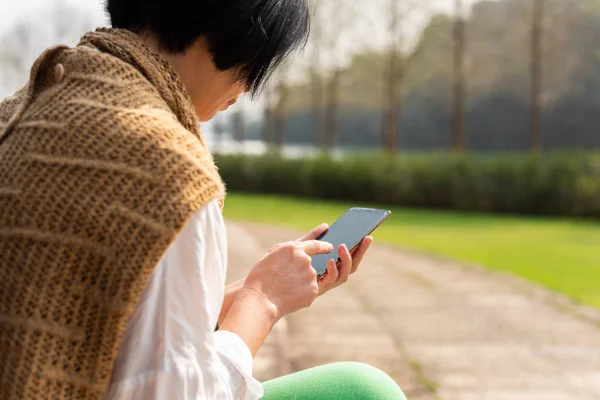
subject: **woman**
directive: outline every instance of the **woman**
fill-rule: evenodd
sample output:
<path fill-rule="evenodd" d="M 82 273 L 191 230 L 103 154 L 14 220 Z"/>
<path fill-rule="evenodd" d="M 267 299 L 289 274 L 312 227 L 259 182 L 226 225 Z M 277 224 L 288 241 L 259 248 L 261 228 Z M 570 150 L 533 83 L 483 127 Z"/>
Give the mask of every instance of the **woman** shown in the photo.
<path fill-rule="evenodd" d="M 106 398 L 111 399 L 251 399 L 264 398 L 402 398 L 401 390 L 381 371 L 359 364 L 331 365 L 261 384 L 252 377 L 252 360 L 275 323 L 282 317 L 312 304 L 316 297 L 346 281 L 358 266 L 372 240 L 368 237 L 352 256 L 343 245 L 338 251 L 341 263 L 330 262 L 325 278 L 317 280 L 309 256 L 331 252 L 332 245 L 314 240 L 327 228 L 324 224 L 297 241 L 276 245 L 253 268 L 245 280 L 224 288 L 226 265 L 226 239 L 221 209 L 225 190 L 200 133 L 198 122 L 210 120 L 218 111 L 228 109 L 244 91 L 256 95 L 271 73 L 292 51 L 304 44 L 310 27 L 307 0 L 152 0 L 107 0 L 107 8 L 113 27 L 86 34 L 76 48 L 59 47 L 48 49 L 34 64 L 28 85 L 0 105 L 0 399 Z"/>

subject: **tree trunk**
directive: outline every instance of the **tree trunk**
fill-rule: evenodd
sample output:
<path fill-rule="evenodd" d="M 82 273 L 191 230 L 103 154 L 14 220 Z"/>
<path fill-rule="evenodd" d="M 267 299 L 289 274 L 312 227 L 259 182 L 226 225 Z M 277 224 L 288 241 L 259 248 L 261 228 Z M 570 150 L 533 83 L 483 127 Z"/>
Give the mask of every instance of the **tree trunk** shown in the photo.
<path fill-rule="evenodd" d="M 321 60 L 320 54 L 322 44 L 320 30 L 319 21 L 315 20 L 311 34 L 313 38 L 314 47 L 312 52 L 311 69 L 311 89 L 313 122 L 314 140 L 315 147 L 320 148 L 324 145 L 323 106 L 323 82 L 320 74 Z"/>
<path fill-rule="evenodd" d="M 387 95 L 384 122 L 383 142 L 387 151 L 394 152 L 396 147 L 397 123 L 397 100 L 395 76 L 396 61 L 395 60 L 395 54 L 390 54 L 390 58 L 388 67 L 389 69 L 386 79 Z"/>
<path fill-rule="evenodd" d="M 243 142 L 245 139 L 245 122 L 243 110 L 240 109 L 233 114 L 233 122 L 234 138 L 236 142 Z"/>
<path fill-rule="evenodd" d="M 323 98 L 322 81 L 316 67 L 313 67 L 313 71 L 311 73 L 311 86 L 313 123 L 314 139 L 314 143 L 315 147 L 319 148 L 323 147 L 324 140 L 323 117 Z"/>
<path fill-rule="evenodd" d="M 463 152 L 465 148 L 465 98 L 466 94 L 465 85 L 465 76 L 464 65 L 466 45 L 465 18 L 464 20 L 462 0 L 455 0 L 455 16 L 453 37 L 454 53 L 454 65 L 453 112 L 453 124 L 452 128 L 453 146 L 455 152 Z"/>
<path fill-rule="evenodd" d="M 401 74 L 399 69 L 402 68 L 400 60 L 401 56 L 398 49 L 399 35 L 399 19 L 398 0 L 391 0 L 390 33 L 391 38 L 387 68 L 384 73 L 384 108 L 382 128 L 382 143 L 385 149 L 390 153 L 394 153 L 397 149 L 398 133 L 399 129 L 398 122 L 399 109 L 400 105 L 399 99 L 398 86 L 401 81 Z"/>
<path fill-rule="evenodd" d="M 263 116 L 261 130 L 261 134 L 262 140 L 269 148 L 272 144 L 272 139 L 273 115 L 272 106 L 266 98 L 265 101 L 265 105 L 263 111 Z"/>
<path fill-rule="evenodd" d="M 328 84 L 327 103 L 325 118 L 325 132 L 327 133 L 326 148 L 329 150 L 335 147 L 339 130 L 338 125 L 339 97 L 339 92 L 340 80 L 342 75 L 342 71 L 336 68 L 332 74 Z"/>
<path fill-rule="evenodd" d="M 531 151 L 536 152 L 541 149 L 541 131 L 542 101 L 543 72 L 542 53 L 543 27 L 544 5 L 544 0 L 533 0 L 531 39 L 531 112 L 530 119 Z"/>
<path fill-rule="evenodd" d="M 222 143 L 224 130 L 225 130 L 222 122 L 220 118 L 216 118 L 215 121 L 214 129 L 215 139 L 215 152 L 220 152 L 222 149 Z"/>
<path fill-rule="evenodd" d="M 282 76 L 279 82 L 277 88 L 277 92 L 278 96 L 277 105 L 275 110 L 274 123 L 274 144 L 277 149 L 281 149 L 283 146 L 285 138 L 285 121 L 286 117 L 285 112 L 285 107 L 287 100 L 288 90 L 287 86 Z"/>

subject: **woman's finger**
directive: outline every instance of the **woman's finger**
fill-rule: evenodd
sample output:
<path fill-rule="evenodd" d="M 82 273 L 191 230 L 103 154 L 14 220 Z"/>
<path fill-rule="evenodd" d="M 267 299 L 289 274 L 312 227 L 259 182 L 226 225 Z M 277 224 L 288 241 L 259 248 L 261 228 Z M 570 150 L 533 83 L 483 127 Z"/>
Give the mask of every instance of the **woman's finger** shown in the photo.
<path fill-rule="evenodd" d="M 311 256 L 321 254 L 329 254 L 334 250 L 334 246 L 330 243 L 322 241 L 314 240 L 308 240 L 301 242 L 297 243 L 297 247 L 304 251 L 307 255 Z"/>
<path fill-rule="evenodd" d="M 326 292 L 330 288 L 334 285 L 338 277 L 338 270 L 334 260 L 329 260 L 326 267 L 326 273 L 323 278 L 318 281 L 319 289 L 319 293 L 322 294 Z"/>
<path fill-rule="evenodd" d="M 310 240 L 314 240 L 321 236 L 321 235 L 329 229 L 329 225 L 325 223 L 322 224 L 318 226 L 310 232 L 297 240 L 299 242 Z"/>
<path fill-rule="evenodd" d="M 367 236 L 361 243 L 353 254 L 352 257 L 352 264 L 351 273 L 355 273 L 359 267 L 362 260 L 365 254 L 369 248 L 373 241 L 373 237 Z"/>
<path fill-rule="evenodd" d="M 349 251 L 345 245 L 341 245 L 338 250 L 338 255 L 340 260 L 338 268 L 338 275 L 337 282 L 346 282 L 351 272 L 353 261 L 352 257 Z"/>

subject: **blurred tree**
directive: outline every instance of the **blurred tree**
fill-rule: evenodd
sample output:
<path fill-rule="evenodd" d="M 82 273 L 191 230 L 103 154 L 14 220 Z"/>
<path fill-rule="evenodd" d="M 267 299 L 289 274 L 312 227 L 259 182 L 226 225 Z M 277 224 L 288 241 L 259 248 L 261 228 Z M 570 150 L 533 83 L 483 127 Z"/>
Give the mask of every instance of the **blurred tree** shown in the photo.
<path fill-rule="evenodd" d="M 389 39 L 388 60 L 384 69 L 384 99 L 382 131 L 382 142 L 386 150 L 391 153 L 396 151 L 398 137 L 399 133 L 398 120 L 401 113 L 402 80 L 404 73 L 404 62 L 402 52 L 403 37 L 402 22 L 402 13 L 400 7 L 400 0 L 390 0 L 389 25 Z"/>
<path fill-rule="evenodd" d="M 261 123 L 261 133 L 260 137 L 263 142 L 269 147 L 273 146 L 274 140 L 274 109 L 275 105 L 273 85 L 271 81 L 263 93 L 263 117 Z"/>
<path fill-rule="evenodd" d="M 48 47 L 58 44 L 74 45 L 82 34 L 95 28 L 104 22 L 89 5 L 74 1 L 60 0 L 56 0 L 46 3 L 20 18 L 11 26 L 4 30 L 0 38 L 0 99 L 17 90 L 27 81 L 30 67 L 42 51 Z"/>
<path fill-rule="evenodd" d="M 336 144 L 339 129 L 338 125 L 339 99 L 339 92 L 340 82 L 343 72 L 340 67 L 334 69 L 329 78 L 327 86 L 327 97 L 325 117 L 325 132 L 327 133 L 325 147 L 328 150 L 332 149 Z"/>
<path fill-rule="evenodd" d="M 311 54 L 311 60 L 309 69 L 315 141 L 316 145 L 327 152 L 336 145 L 338 133 L 338 124 L 340 105 L 341 79 L 347 66 L 346 59 L 364 39 L 364 34 L 357 26 L 357 22 L 364 17 L 363 12 L 364 0 L 349 2 L 341 0 L 313 0 L 314 15 L 311 24 L 312 29 L 309 41 Z"/>
<path fill-rule="evenodd" d="M 355 28 L 358 17 L 363 17 L 362 10 L 362 3 L 359 1 L 349 2 L 342 0 L 330 0 L 330 6 L 329 10 L 330 14 L 328 29 L 326 40 L 326 46 L 329 51 L 335 49 L 338 44 L 340 32 L 345 32 L 347 37 L 346 40 L 356 43 L 360 40 L 361 32 Z M 328 70 L 325 95 L 326 103 L 324 120 L 325 126 L 324 132 L 326 136 L 325 145 L 325 149 L 328 150 L 336 146 L 339 130 L 339 113 L 341 100 L 340 95 L 341 84 L 344 73 L 347 68 L 340 60 L 335 60 Z M 347 49 L 349 52 L 354 50 Z"/>
<path fill-rule="evenodd" d="M 419 49 L 411 51 L 411 45 L 407 37 L 407 33 L 410 29 L 410 24 L 414 15 L 425 12 L 429 5 L 429 1 L 397 0 L 387 0 L 389 11 L 387 16 L 389 25 L 386 61 L 383 70 L 383 100 L 381 134 L 382 143 L 387 151 L 392 153 L 397 151 L 402 131 L 403 105 L 406 92 L 405 86 L 408 68 Z"/>
<path fill-rule="evenodd" d="M 232 115 L 232 121 L 234 140 L 241 143 L 241 142 L 245 141 L 245 133 L 246 129 L 245 124 L 245 117 L 243 108 L 240 106 Z"/>
<path fill-rule="evenodd" d="M 281 149 L 285 141 L 285 125 L 287 116 L 286 107 L 289 95 L 289 86 L 287 80 L 287 65 L 281 66 L 281 68 L 275 81 L 276 94 L 277 98 L 273 112 L 273 143 L 277 149 Z"/>
<path fill-rule="evenodd" d="M 311 97 L 314 138 L 314 145 L 319 148 L 323 146 L 324 138 L 323 105 L 323 85 L 322 74 L 321 53 L 323 49 L 322 42 L 322 26 L 324 22 L 322 16 L 322 3 L 318 0 L 312 0 L 311 4 L 313 8 L 313 17 L 311 23 L 311 31 L 309 39 L 311 47 L 310 74 Z"/>
<path fill-rule="evenodd" d="M 530 124 L 531 146 L 531 151 L 539 151 L 541 147 L 542 88 L 543 82 L 543 51 L 542 46 L 543 38 L 544 0 L 532 0 L 532 16 L 531 39 L 531 119 Z"/>
<path fill-rule="evenodd" d="M 453 146 L 455 152 L 463 152 L 465 147 L 465 98 L 466 94 L 465 89 L 465 53 L 466 42 L 464 9 L 462 0 L 455 0 L 455 9 L 453 39 L 454 50 L 453 54 L 454 60 L 453 67 L 454 65 L 453 117 L 453 124 L 452 128 L 453 138 Z"/>
<path fill-rule="evenodd" d="M 221 149 L 223 140 L 223 136 L 225 132 L 225 125 L 220 115 L 217 115 L 214 119 L 214 124 L 213 128 L 215 136 L 215 150 L 218 151 Z"/>
<path fill-rule="evenodd" d="M 528 151 L 531 147 L 531 54 L 532 0 L 499 0 L 477 2 L 465 17 L 464 79 L 465 103 L 464 148 L 470 151 Z M 541 130 L 540 144 L 543 149 L 600 147 L 600 134 L 597 129 L 600 119 L 600 21 L 600 0 L 544 0 L 544 26 L 542 50 Z M 455 79 L 453 35 L 456 20 L 454 15 L 434 14 L 424 29 L 415 47 L 404 50 L 404 77 L 395 93 L 401 93 L 401 114 L 397 115 L 398 132 L 402 132 L 402 150 L 448 150 L 454 147 L 453 135 L 449 128 L 453 126 Z M 384 47 L 372 48 L 356 53 L 345 67 L 338 86 L 339 107 L 337 111 L 338 141 L 346 146 L 382 147 L 382 110 L 387 99 L 389 75 L 377 79 L 389 62 L 389 46 Z M 290 84 L 286 112 L 286 143 L 312 143 L 312 109 L 310 85 L 298 81 Z M 248 133 L 258 135 L 258 128 L 254 127 Z M 326 78 L 333 71 L 325 67 Z"/>

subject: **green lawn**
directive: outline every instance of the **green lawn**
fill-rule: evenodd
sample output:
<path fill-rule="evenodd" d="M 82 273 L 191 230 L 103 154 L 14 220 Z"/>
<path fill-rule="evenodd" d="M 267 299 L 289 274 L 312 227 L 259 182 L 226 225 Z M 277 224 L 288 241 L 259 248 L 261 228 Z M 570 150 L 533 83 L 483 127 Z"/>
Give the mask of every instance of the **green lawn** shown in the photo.
<path fill-rule="evenodd" d="M 421 210 L 392 207 L 392 216 L 376 232 L 375 237 L 377 241 L 425 251 L 455 259 L 481 265 L 491 269 L 509 272 L 563 293 L 582 303 L 600 307 L 600 223 L 592 221 L 577 221 L 565 219 L 551 219 Z M 225 218 L 275 224 L 308 230 L 322 222 L 332 223 L 351 206 L 365 206 L 356 204 L 230 193 L 226 199 Z"/>

